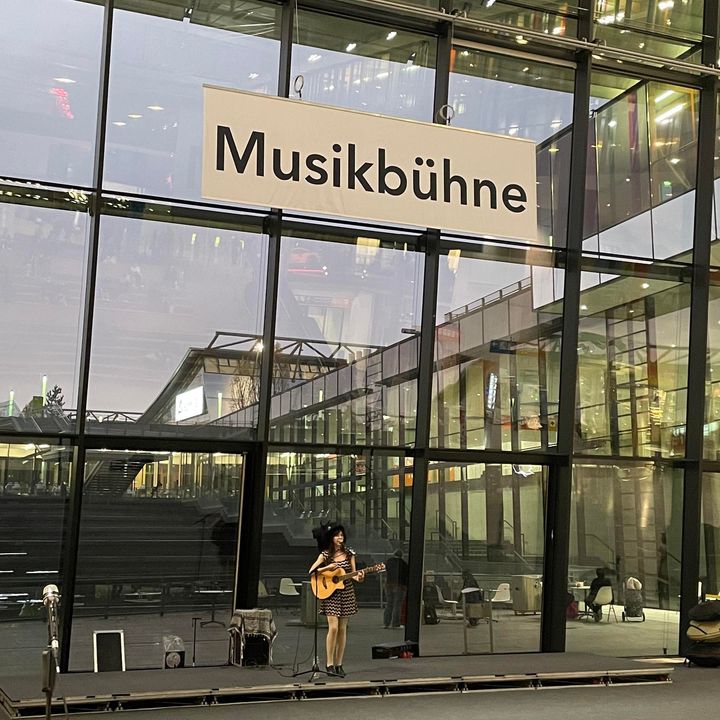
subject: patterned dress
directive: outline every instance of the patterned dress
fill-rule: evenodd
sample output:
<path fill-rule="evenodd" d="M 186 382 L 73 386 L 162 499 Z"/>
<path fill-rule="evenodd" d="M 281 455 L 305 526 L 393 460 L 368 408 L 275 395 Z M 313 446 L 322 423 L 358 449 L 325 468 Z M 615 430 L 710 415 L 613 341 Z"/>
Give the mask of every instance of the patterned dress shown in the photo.
<path fill-rule="evenodd" d="M 321 608 L 318 614 L 346 617 L 356 614 L 358 610 L 356 599 L 353 579 L 344 580 L 344 588 L 335 590 L 329 597 L 321 601 Z M 346 559 L 339 561 L 335 561 L 340 569 L 345 573 L 353 572 L 350 557 L 356 554 L 351 550 L 346 548 Z M 324 550 L 322 554 L 327 563 L 332 562 L 331 557 L 331 553 Z"/>

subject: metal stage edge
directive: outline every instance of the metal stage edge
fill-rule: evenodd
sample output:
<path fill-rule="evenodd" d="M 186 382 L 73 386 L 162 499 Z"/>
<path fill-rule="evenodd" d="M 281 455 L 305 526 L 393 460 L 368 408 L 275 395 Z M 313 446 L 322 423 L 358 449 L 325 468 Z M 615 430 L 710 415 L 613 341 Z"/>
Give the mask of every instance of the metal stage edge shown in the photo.
<path fill-rule="evenodd" d="M 62 714 L 171 707 L 192 707 L 224 704 L 269 702 L 348 697 L 381 697 L 406 694 L 556 689 L 568 687 L 606 687 L 671 682 L 672 666 L 599 657 L 579 665 L 597 665 L 581 669 L 561 668 L 532 672 L 525 670 L 513 671 L 508 666 L 503 673 L 489 671 L 501 656 L 484 657 L 474 673 L 444 674 L 443 670 L 455 671 L 453 667 L 443 668 L 443 658 L 416 658 L 410 661 L 390 660 L 353 674 L 362 678 L 320 678 L 314 682 L 296 682 L 276 674 L 272 670 L 228 667 L 133 671 L 122 673 L 73 673 L 59 676 L 53 703 L 53 713 Z M 0 704 L 10 718 L 42 717 L 45 713 L 45 702 L 35 678 L 10 678 L 2 681 Z M 536 654 L 534 667 L 542 666 Z M 135 682 L 127 683 L 128 676 L 134 676 Z M 504 656 L 513 665 L 512 656 Z M 556 654 L 551 664 L 558 664 Z M 117 692 L 108 691 L 111 685 Z"/>

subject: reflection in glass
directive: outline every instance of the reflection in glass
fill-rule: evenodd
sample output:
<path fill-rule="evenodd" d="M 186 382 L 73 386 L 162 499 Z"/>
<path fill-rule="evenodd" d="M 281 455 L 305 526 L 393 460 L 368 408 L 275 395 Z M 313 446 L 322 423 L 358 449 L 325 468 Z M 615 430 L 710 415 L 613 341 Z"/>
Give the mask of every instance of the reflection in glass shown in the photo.
<path fill-rule="evenodd" d="M 232 601 L 236 569 L 239 500 L 243 481 L 243 456 L 223 453 L 183 453 L 159 451 L 136 451 L 90 450 L 85 467 L 70 669 L 88 671 L 92 666 L 92 630 L 116 628 L 122 617 L 128 669 L 159 667 L 162 663 L 162 636 L 175 635 L 188 638 L 192 615 L 203 616 L 197 628 L 197 654 L 203 664 L 225 664 L 227 660 L 227 634 L 216 632 L 216 625 L 227 623 Z"/>
<path fill-rule="evenodd" d="M 700 546 L 700 578 L 703 594 L 720 595 L 720 476 L 716 473 L 704 473 L 702 481 L 702 496 Z"/>
<path fill-rule="evenodd" d="M 62 588 L 61 560 L 65 519 L 68 508 L 72 475 L 72 450 L 57 445 L 28 443 L 24 444 L 0 444 L 0 648 L 0 676 L 26 675 L 36 671 L 42 649 L 47 646 L 47 627 L 45 611 L 42 604 L 42 592 L 45 585 L 52 583 Z"/>
<path fill-rule="evenodd" d="M 520 30 L 525 29 L 542 32 L 560 37 L 567 36 L 572 37 L 576 36 L 576 17 L 578 10 L 578 2 L 570 0 L 533 0 L 533 2 L 517 2 L 513 0 L 490 2 L 486 0 L 471 0 L 467 1 L 453 0 L 454 7 L 466 13 L 468 17 L 491 22 L 510 25 Z M 515 38 L 520 47 L 527 45 L 527 40 L 520 35 Z"/>
<path fill-rule="evenodd" d="M 629 80 L 600 72 L 593 74 L 592 96 L 593 116 L 591 146 L 586 187 L 585 237 L 592 238 L 599 232 L 599 254 L 689 261 L 689 256 L 682 258 L 681 254 L 691 251 L 694 214 L 693 200 L 685 196 L 694 190 L 697 152 L 698 94 L 696 90 L 654 82 L 638 82 L 626 89 Z M 590 242 L 584 245 L 590 251 Z"/>
<path fill-rule="evenodd" d="M 271 409 L 271 438 L 283 441 L 386 445 L 411 445 L 415 439 L 416 384 L 423 271 L 423 256 L 409 249 L 405 242 L 358 236 L 351 245 L 318 240 L 302 232 L 282 239 Z"/>
<path fill-rule="evenodd" d="M 291 72 L 296 92 L 305 100 L 330 105 L 418 120 L 432 121 L 436 50 L 436 39 L 399 29 L 301 11 L 299 15 L 299 42 L 293 47 Z"/>
<path fill-rule="evenodd" d="M 688 360 L 690 288 L 688 284 L 669 278 L 583 273 L 583 291 L 581 295 L 578 358 L 577 420 L 574 451 L 595 454 L 676 457 L 685 454 L 685 430 Z"/>
<path fill-rule="evenodd" d="M 708 337 L 707 341 L 708 353 L 707 361 L 708 365 L 707 372 L 705 407 L 704 448 L 704 456 L 709 459 L 716 460 L 720 458 L 720 318 L 720 285 L 714 271 L 709 291 L 708 320 Z"/>
<path fill-rule="evenodd" d="M 256 426 L 266 258 L 265 240 L 250 220 L 237 216 L 231 226 L 212 227 L 107 216 L 102 218 L 88 409 L 89 431 L 100 433 L 126 433 L 153 434 L 159 432 L 224 437 L 248 437 Z M 149 216 L 152 211 L 167 212 L 167 207 L 143 206 Z"/>
<path fill-rule="evenodd" d="M 84 186 L 91 185 L 97 112 L 103 13 L 102 4 L 67 0 L 4 0 L 0 5 L 0 46 L 4 50 L 0 70 L 0 170 L 5 176 Z"/>
<path fill-rule="evenodd" d="M 0 366 L 0 428 L 12 431 L 45 432 L 67 432 L 73 430 L 76 402 L 80 321 L 87 236 L 87 207 L 90 199 L 83 193 L 53 194 L 34 185 L 32 192 L 42 204 L 38 207 L 0 203 L 0 333 L 3 339 L 2 362 Z M 8 196 L 15 195 L 19 198 L 29 194 L 27 186 L 6 186 Z"/>
<path fill-rule="evenodd" d="M 452 51 L 448 102 L 454 109 L 453 126 L 534 140 L 537 146 L 538 211 L 539 243 L 557 246 L 564 246 L 567 220 L 567 207 L 572 114 L 573 69 L 560 65 L 553 66 L 527 59 L 491 54 L 468 48 L 454 47 Z"/>
<path fill-rule="evenodd" d="M 263 536 L 258 605 L 273 609 L 278 628 L 278 636 L 273 647 L 275 663 L 293 663 L 312 652 L 313 629 L 317 611 L 308 580 L 308 569 L 319 553 L 312 532 L 322 525 L 340 523 L 345 527 L 348 546 L 355 550 L 358 569 L 386 562 L 399 549 L 407 562 L 413 471 L 412 459 L 368 451 L 364 455 L 311 454 L 285 452 L 268 454 L 263 521 Z M 369 658 L 372 644 L 403 638 L 403 629 L 383 629 L 389 584 L 396 578 L 391 574 L 373 573 L 355 587 L 359 610 L 350 620 L 345 665 Z M 319 617 L 321 625 L 320 656 L 324 656 L 324 617 Z M 401 620 L 404 625 L 405 607 L 400 606 Z"/>
<path fill-rule="evenodd" d="M 555 443 L 557 425 L 558 381 L 561 338 L 562 293 L 562 273 L 550 267 L 554 258 L 548 253 L 531 256 L 538 266 L 532 267 L 524 253 L 513 262 L 498 262 L 458 250 L 450 250 L 440 261 L 435 352 L 436 364 L 433 385 L 431 426 L 431 444 L 436 447 L 519 450 L 547 448 Z"/>
<path fill-rule="evenodd" d="M 547 470 L 541 466 L 519 465 L 450 464 L 438 462 L 431 464 L 428 477 L 422 609 L 421 642 L 423 654 L 451 655 L 473 653 L 538 651 L 540 643 L 539 615 L 542 605 L 542 583 Z M 468 595 L 463 590 L 475 587 Z"/>
<path fill-rule="evenodd" d="M 704 0 L 684 0 L 677 2 L 670 0 L 635 0 L 631 2 L 621 3 L 616 0 L 598 0 L 595 4 L 595 38 L 605 44 L 644 54 L 678 58 L 699 63 L 699 58 L 693 54 L 693 49 L 697 47 L 702 39 Z"/>
<path fill-rule="evenodd" d="M 143 11 L 155 11 L 157 15 L 124 10 L 124 6 L 137 11 L 137 3 L 126 0 L 115 4 L 109 98 L 104 186 L 110 190 L 166 197 L 200 199 L 203 104 L 202 85 L 209 84 L 262 93 L 276 94 L 279 52 L 278 7 L 251 2 L 228 5 L 218 0 L 204 0 L 187 9 L 183 4 L 144 3 Z"/>
<path fill-rule="evenodd" d="M 632 614 L 637 599 L 628 591 L 628 579 L 635 578 L 640 584 L 640 613 L 644 612 L 645 622 L 642 633 L 620 634 L 592 633 L 592 652 L 634 656 L 665 654 L 675 654 L 677 650 L 682 522 L 683 472 L 658 463 L 616 463 L 609 464 L 575 464 L 573 477 L 569 567 L 567 651 L 586 651 L 589 635 L 586 623 L 601 622 L 605 624 Z M 589 587 L 600 567 L 612 586 L 613 603 L 602 606 L 600 618 L 585 614 L 587 597 L 588 612 L 592 613 L 592 595 Z M 626 617 L 627 622 L 643 619 L 640 617 Z M 630 583 L 630 590 L 638 589 L 635 583 Z"/>

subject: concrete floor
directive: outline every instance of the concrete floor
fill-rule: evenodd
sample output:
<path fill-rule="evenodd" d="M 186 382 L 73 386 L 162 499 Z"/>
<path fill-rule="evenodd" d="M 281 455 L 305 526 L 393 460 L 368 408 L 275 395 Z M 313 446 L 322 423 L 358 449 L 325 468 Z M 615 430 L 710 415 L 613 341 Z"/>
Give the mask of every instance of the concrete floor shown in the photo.
<path fill-rule="evenodd" d="M 127 669 L 163 667 L 163 636 L 178 635 L 185 641 L 187 665 L 192 659 L 193 616 L 208 619 L 208 612 L 130 615 L 109 618 L 78 618 L 74 624 L 70 668 L 75 671 L 92 670 L 92 636 L 94 630 L 124 629 Z M 588 652 L 615 657 L 631 657 L 673 655 L 677 652 L 678 616 L 672 611 L 646 610 L 647 622 L 626 622 L 573 620 L 567 624 L 567 651 Z M 46 625 L 41 619 L 0 623 L 0 677 L 24 674 L 38 665 L 41 651 L 46 641 Z M 483 621 L 477 627 L 465 628 L 461 619 L 454 619 L 450 613 L 440 613 L 441 621 L 438 625 L 421 625 L 421 651 L 423 655 L 461 655 L 466 647 L 469 653 L 490 653 L 489 627 Z M 313 630 L 298 623 L 298 614 L 289 608 L 274 613 L 278 630 L 273 652 L 273 663 L 291 668 L 310 664 L 312 659 Z M 349 639 L 344 665 L 347 669 L 370 658 L 372 645 L 403 639 L 405 629 L 384 629 L 381 609 L 362 608 L 357 616 L 351 619 Z M 538 651 L 540 637 L 540 615 L 517 616 L 509 609 L 494 609 L 493 637 L 495 653 Z M 228 660 L 228 632 L 220 625 L 198 626 L 195 650 L 197 665 L 222 665 Z M 320 661 L 324 665 L 324 630 L 321 626 L 318 633 Z M 217 619 L 229 620 L 229 613 L 217 610 Z M 618 606 L 615 610 L 620 621 L 622 608 Z"/>
<path fill-rule="evenodd" d="M 395 696 L 271 702 L 252 704 L 172 708 L 147 711 L 130 711 L 134 720 L 176 720 L 179 716 L 185 720 L 233 720 L 242 714 L 243 720 L 271 720 L 289 717 L 299 720 L 314 720 L 321 716 L 342 715 L 343 720 L 365 720 L 369 717 L 384 716 L 412 717 L 416 720 L 466 720 L 481 713 L 484 718 L 531 718 L 535 720 L 554 720 L 572 716 L 628 718 L 635 720 L 661 720 L 684 717 L 714 717 L 720 704 L 720 669 L 675 666 L 672 683 L 645 685 L 625 685 L 554 689 L 439 693 Z M 92 713 L 90 717 L 107 716 L 107 713 Z M 5 717 L 0 709 L 0 719 Z"/>

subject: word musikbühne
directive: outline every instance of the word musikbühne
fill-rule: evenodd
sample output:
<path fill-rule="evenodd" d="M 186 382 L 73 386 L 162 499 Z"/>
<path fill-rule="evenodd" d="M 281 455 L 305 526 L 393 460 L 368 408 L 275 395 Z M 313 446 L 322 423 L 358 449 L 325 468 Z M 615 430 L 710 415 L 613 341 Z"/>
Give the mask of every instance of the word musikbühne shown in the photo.
<path fill-rule="evenodd" d="M 459 196 L 460 205 L 466 206 L 472 192 L 471 204 L 481 208 L 484 193 L 492 210 L 498 208 L 498 188 L 492 180 L 473 178 L 470 182 L 461 175 L 452 174 L 450 158 L 443 158 L 441 172 L 434 171 L 435 161 L 431 158 L 415 157 L 415 164 L 423 169 L 414 168 L 409 179 L 407 171 L 398 166 L 386 163 L 386 150 L 378 147 L 376 171 L 371 173 L 375 162 L 357 163 L 355 143 L 348 143 L 346 159 L 337 155 L 329 158 L 319 153 L 308 154 L 302 163 L 300 151 L 290 151 L 289 163 L 282 148 L 272 148 L 272 160 L 266 156 L 265 132 L 252 130 L 241 155 L 239 152 L 230 128 L 218 124 L 216 138 L 216 171 L 225 171 L 226 147 L 230 152 L 235 169 L 239 175 L 245 172 L 255 153 L 255 176 L 265 177 L 266 165 L 272 165 L 272 174 L 279 180 L 297 182 L 303 181 L 311 185 L 318 186 L 331 182 L 333 187 L 342 188 L 344 183 L 348 189 L 361 189 L 367 192 L 399 196 L 410 190 L 420 200 L 438 201 L 438 187 L 445 203 L 453 203 L 453 188 Z M 502 189 L 501 200 L 504 207 L 513 214 L 526 211 L 527 193 L 520 184 L 510 183 Z M 342 153 L 343 147 L 335 142 L 331 150 L 337 154 Z"/>

